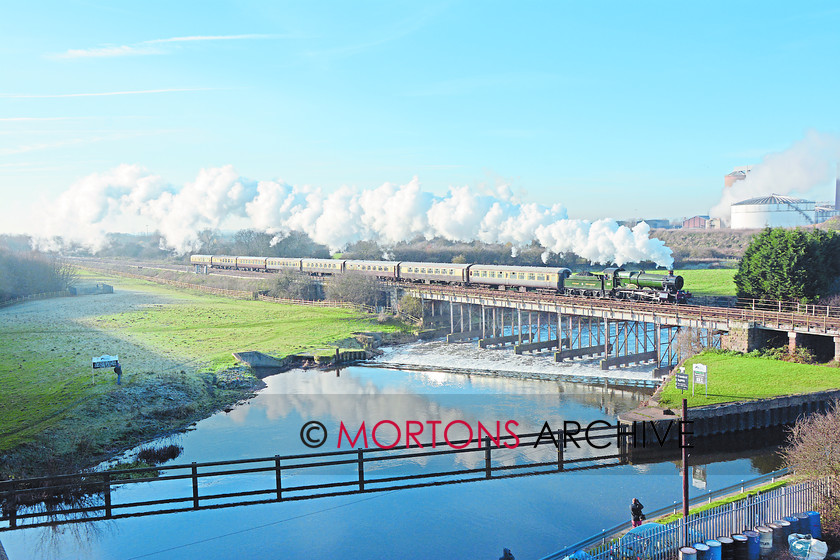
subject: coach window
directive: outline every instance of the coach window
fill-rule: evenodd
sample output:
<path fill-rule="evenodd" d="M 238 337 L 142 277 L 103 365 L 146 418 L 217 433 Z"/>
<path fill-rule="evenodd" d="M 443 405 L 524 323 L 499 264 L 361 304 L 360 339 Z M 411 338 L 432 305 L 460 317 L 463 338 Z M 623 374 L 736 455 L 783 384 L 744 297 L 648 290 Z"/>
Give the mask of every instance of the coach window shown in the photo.
<path fill-rule="evenodd" d="M 534 279 L 534 275 L 533 273 L 529 273 L 528 276 L 528 280 L 534 280 L 535 278 Z"/>

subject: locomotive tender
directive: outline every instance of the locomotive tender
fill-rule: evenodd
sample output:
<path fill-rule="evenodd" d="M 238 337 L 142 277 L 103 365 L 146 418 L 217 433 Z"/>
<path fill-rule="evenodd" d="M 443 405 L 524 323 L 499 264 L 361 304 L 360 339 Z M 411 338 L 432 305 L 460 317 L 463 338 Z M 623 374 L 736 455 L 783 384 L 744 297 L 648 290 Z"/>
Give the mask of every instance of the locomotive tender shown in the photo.
<path fill-rule="evenodd" d="M 489 286 L 501 289 L 533 290 L 587 297 L 677 303 L 685 303 L 691 294 L 683 290 L 685 280 L 671 271 L 667 274 L 648 273 L 644 271 L 627 271 L 620 267 L 607 268 L 602 271 L 573 273 L 567 268 L 419 262 L 370 261 L 354 260 L 203 255 L 191 255 L 190 262 L 194 265 L 223 269 L 273 272 L 290 270 L 317 276 L 330 276 L 348 273 L 356 273 L 388 280 L 411 282 Z"/>

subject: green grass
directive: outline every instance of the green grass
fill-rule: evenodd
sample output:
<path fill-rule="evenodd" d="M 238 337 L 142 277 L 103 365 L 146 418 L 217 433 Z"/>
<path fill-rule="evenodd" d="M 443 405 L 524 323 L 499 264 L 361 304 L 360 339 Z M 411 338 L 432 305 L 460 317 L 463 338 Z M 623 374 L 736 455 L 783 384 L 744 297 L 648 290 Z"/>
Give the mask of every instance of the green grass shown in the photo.
<path fill-rule="evenodd" d="M 733 279 L 737 269 L 699 269 L 697 270 L 685 270 L 675 271 L 675 274 L 683 276 L 685 282 L 684 289 L 690 292 L 694 295 L 714 295 L 733 296 L 737 294 L 736 289 Z"/>
<path fill-rule="evenodd" d="M 350 336 L 352 332 L 377 330 L 387 332 L 399 330 L 395 325 L 378 325 L 376 321 L 351 310 L 288 305 L 257 301 L 234 300 L 213 296 L 200 296 L 192 301 L 161 307 L 153 307 L 127 313 L 98 317 L 91 322 L 96 328 L 111 331 L 161 350 L 167 350 L 186 360 L 200 355 L 215 363 L 228 361 L 232 362 L 231 353 L 236 351 L 255 350 L 279 356 L 328 346 L 340 339 Z"/>
<path fill-rule="evenodd" d="M 792 394 L 798 394 L 840 388 L 840 369 L 816 365 L 790 363 L 769 358 L 731 355 L 704 352 L 685 362 L 685 368 L 691 383 L 693 363 L 701 363 L 707 365 L 708 387 L 708 396 L 705 396 L 705 386 L 699 384 L 695 388 L 695 396 L 691 396 L 691 384 L 688 391 L 683 392 L 675 388 L 675 380 L 671 379 L 661 395 L 660 402 L 661 406 L 674 407 L 679 406 L 682 398 L 688 398 L 688 406 L 700 406 L 728 402 L 759 399 Z"/>
<path fill-rule="evenodd" d="M 755 489 L 712 501 L 711 503 L 706 504 L 689 509 L 689 515 L 691 515 L 717 507 L 722 505 L 729 504 L 760 493 L 769 491 L 786 485 L 787 481 L 777 481 L 759 487 Z M 683 516 L 682 512 L 674 514 L 670 514 L 659 518 L 653 521 L 662 524 L 666 524 L 682 518 Z"/>
<path fill-rule="evenodd" d="M 61 422 L 82 401 L 107 394 L 117 388 L 112 370 L 97 372 L 97 384 L 91 384 L 90 358 L 104 353 L 119 354 L 124 367 L 123 383 L 131 383 L 132 376 L 156 372 L 185 370 L 190 378 L 207 369 L 217 370 L 233 364 L 232 352 L 255 350 L 279 356 L 306 350 L 330 348 L 356 331 L 394 332 L 403 329 L 401 325 L 379 325 L 374 317 L 350 310 L 286 305 L 267 302 L 236 300 L 166 287 L 140 280 L 117 278 L 85 272 L 84 279 L 100 279 L 115 286 L 116 292 L 132 290 L 153 296 L 154 305 L 122 306 L 129 311 L 84 317 L 73 315 L 60 319 L 49 315 L 49 308 L 39 314 L 31 314 L 29 306 L 71 306 L 83 299 L 67 298 L 22 304 L 2 310 L 0 325 L 4 335 L 0 339 L 0 449 L 8 449 Z M 99 299 L 106 311 L 113 295 L 83 296 Z"/>

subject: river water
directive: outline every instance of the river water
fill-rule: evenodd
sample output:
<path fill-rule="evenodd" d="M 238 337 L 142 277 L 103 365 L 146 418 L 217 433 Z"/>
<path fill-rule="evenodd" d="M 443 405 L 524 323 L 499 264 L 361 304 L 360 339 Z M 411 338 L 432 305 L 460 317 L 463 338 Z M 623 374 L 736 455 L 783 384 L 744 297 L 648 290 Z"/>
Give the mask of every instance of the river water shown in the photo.
<path fill-rule="evenodd" d="M 269 504 L 13 531 L 0 534 L 10 559 L 86 559 L 329 558 L 356 559 L 393 558 L 424 559 L 435 558 L 496 559 L 508 547 L 519 560 L 539 558 L 628 518 L 631 498 L 638 497 L 649 511 L 681 499 L 680 465 L 670 457 L 651 463 L 610 466 L 600 469 Z M 294 370 L 265 378 L 268 386 L 247 403 L 199 422 L 189 431 L 173 439 L 185 449 L 173 463 L 212 461 L 312 452 L 300 442 L 301 425 L 314 419 L 323 423 L 330 434 L 323 450 L 335 449 L 340 423 L 356 427 L 388 419 L 403 427 L 408 420 L 450 422 L 459 419 L 471 426 L 516 420 L 519 433 L 538 431 L 546 420 L 556 430 L 565 421 L 615 420 L 616 414 L 633 408 L 648 395 L 637 390 L 528 378 L 558 371 L 571 375 L 603 375 L 595 362 L 578 361 L 558 366 L 546 358 L 513 356 L 511 351 L 478 350 L 474 345 L 446 345 L 434 341 L 390 351 L 379 361 L 391 367 L 349 367 L 338 372 Z M 693 451 L 692 496 L 723 487 L 779 467 L 771 448 L 750 451 L 737 441 L 733 452 L 719 447 L 710 452 Z M 370 470 L 366 475 L 371 477 L 432 469 L 483 466 L 483 455 L 472 453 L 439 459 L 419 459 L 399 464 L 398 472 Z M 551 459 L 552 450 L 522 448 L 493 460 L 508 464 Z M 113 490 L 114 503 L 155 496 L 153 485 L 137 484 Z M 290 484 L 328 481 L 343 474 L 334 469 L 287 480 Z M 650 378 L 650 365 L 609 371 L 612 377 Z M 223 481 L 202 480 L 202 493 L 237 487 L 228 477 Z M 396 433 L 383 431 L 385 441 L 393 441 Z M 517 372 L 501 376 L 491 371 Z M 426 431 L 419 439 L 431 441 Z M 251 483 L 242 475 L 241 486 Z"/>

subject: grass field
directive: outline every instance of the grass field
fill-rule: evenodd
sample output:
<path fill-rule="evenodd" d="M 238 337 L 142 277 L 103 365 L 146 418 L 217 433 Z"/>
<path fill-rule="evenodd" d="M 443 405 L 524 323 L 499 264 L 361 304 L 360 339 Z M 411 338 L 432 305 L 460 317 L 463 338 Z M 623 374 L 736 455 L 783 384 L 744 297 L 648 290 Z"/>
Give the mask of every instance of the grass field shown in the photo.
<path fill-rule="evenodd" d="M 715 295 L 732 296 L 736 295 L 736 288 L 733 279 L 737 269 L 701 269 L 693 270 L 685 270 L 675 271 L 675 274 L 683 276 L 685 283 L 684 289 L 695 295 Z"/>
<path fill-rule="evenodd" d="M 824 366 L 792 363 L 766 358 L 728 355 L 704 352 L 685 362 L 685 367 L 691 381 L 692 365 L 700 362 L 708 367 L 708 396 L 705 395 L 706 388 L 702 385 L 695 386 L 695 396 L 691 397 L 691 385 L 688 391 L 683 392 L 675 388 L 675 381 L 672 379 L 662 393 L 660 401 L 661 406 L 674 407 L 679 406 L 682 398 L 688 398 L 688 406 L 699 406 L 719 403 L 766 398 L 784 395 L 797 394 L 840 388 L 840 369 Z"/>
<path fill-rule="evenodd" d="M 99 279 L 115 286 L 115 294 L 61 298 L 25 303 L 0 310 L 0 401 L 0 450 L 9 449 L 56 425 L 69 422 L 79 407 L 134 390 L 136 398 L 131 407 L 156 399 L 168 406 L 186 406 L 197 395 L 214 389 L 214 372 L 233 364 L 232 351 L 256 350 L 279 356 L 308 349 L 327 348 L 358 331 L 394 332 L 402 329 L 400 325 L 379 324 L 375 318 L 344 309 L 320 308 L 230 299 L 169 288 L 139 280 L 107 277 L 82 271 L 79 278 L 86 283 Z M 104 354 L 118 354 L 123 368 L 123 388 L 118 390 L 112 370 L 98 371 L 96 384 L 92 384 L 91 357 Z M 166 395 L 162 396 L 148 392 L 157 384 Z M 124 415 L 110 421 L 125 423 Z M 199 406 L 219 402 L 202 401 Z M 100 411 L 104 417 L 111 411 Z"/>

